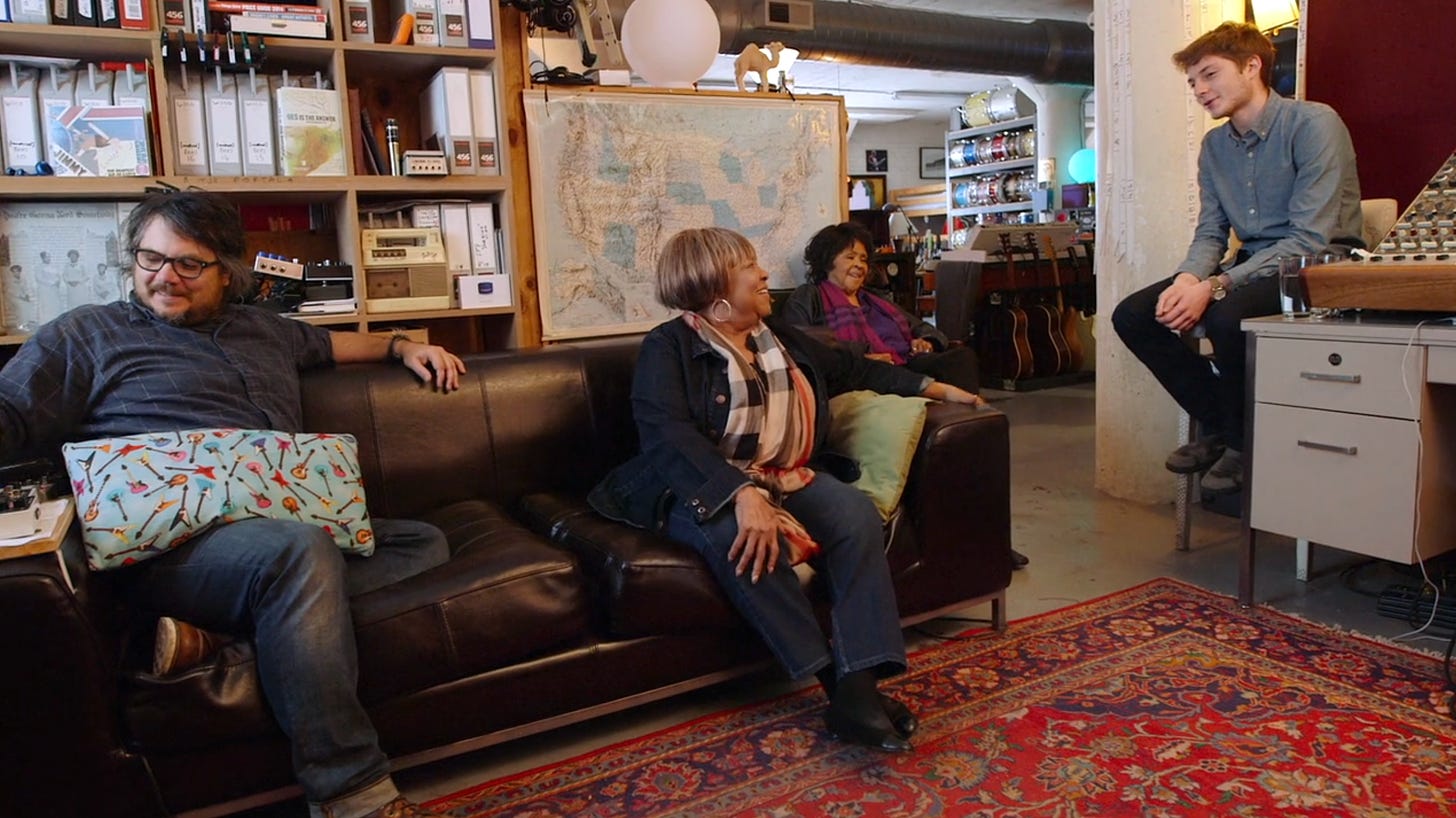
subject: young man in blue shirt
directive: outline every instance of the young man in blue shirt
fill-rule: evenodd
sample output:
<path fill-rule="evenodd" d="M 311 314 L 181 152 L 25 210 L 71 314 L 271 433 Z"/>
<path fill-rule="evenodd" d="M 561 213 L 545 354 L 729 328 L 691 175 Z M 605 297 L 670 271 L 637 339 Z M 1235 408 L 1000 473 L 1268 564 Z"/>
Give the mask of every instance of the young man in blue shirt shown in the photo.
<path fill-rule="evenodd" d="M 1205 134 L 1198 162 L 1200 212 L 1189 251 L 1174 275 L 1128 296 L 1114 309 L 1113 324 L 1120 338 L 1204 431 L 1204 438 L 1176 449 L 1167 459 L 1167 468 L 1178 473 L 1205 472 L 1200 487 L 1213 494 L 1238 492 L 1243 482 L 1245 337 L 1239 325 L 1244 318 L 1278 313 L 1277 257 L 1318 253 L 1334 243 L 1359 245 L 1362 225 L 1354 150 L 1346 127 L 1332 108 L 1320 103 L 1285 99 L 1271 89 L 1274 46 L 1255 26 L 1229 22 L 1201 36 L 1173 56 L 1173 63 L 1185 71 L 1191 92 L 1211 117 L 1228 121 Z M 1187 346 L 1179 336 L 1201 325 L 1214 350 L 1212 363 Z M 1232 230 L 1242 245 L 1231 264 L 1221 268 Z"/>

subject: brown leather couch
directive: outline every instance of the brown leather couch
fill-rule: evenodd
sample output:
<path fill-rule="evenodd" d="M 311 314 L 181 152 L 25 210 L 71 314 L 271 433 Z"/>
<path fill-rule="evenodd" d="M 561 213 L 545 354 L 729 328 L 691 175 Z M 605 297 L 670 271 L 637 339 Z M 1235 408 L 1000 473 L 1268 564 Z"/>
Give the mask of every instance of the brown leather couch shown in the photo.
<path fill-rule="evenodd" d="M 637 446 L 628 397 L 637 343 L 620 341 L 469 358 L 462 389 L 446 396 L 423 387 L 398 365 L 354 366 L 309 374 L 304 383 L 307 428 L 356 434 L 373 514 L 429 520 L 447 532 L 454 555 L 447 565 L 356 599 L 354 610 L 361 669 L 359 688 L 388 753 L 400 765 L 418 764 L 683 692 L 769 666 L 768 654 L 729 607 L 695 553 L 646 533 L 621 527 L 594 515 L 583 502 L 589 487 Z M 0 736 L 8 760 L 0 766 L 0 815 L 153 816 L 202 811 L 217 814 L 295 794 L 287 746 L 260 695 L 249 643 L 240 639 L 205 666 L 166 679 L 146 671 L 150 622 L 133 621 L 120 601 L 117 574 L 87 572 L 74 537 L 63 550 L 74 589 L 63 578 L 54 553 L 0 561 Z M 997 625 L 1004 625 L 1004 594 L 1011 577 L 1007 421 L 998 411 L 932 404 L 900 515 L 887 534 L 901 613 L 908 624 L 974 603 L 991 601 Z"/>

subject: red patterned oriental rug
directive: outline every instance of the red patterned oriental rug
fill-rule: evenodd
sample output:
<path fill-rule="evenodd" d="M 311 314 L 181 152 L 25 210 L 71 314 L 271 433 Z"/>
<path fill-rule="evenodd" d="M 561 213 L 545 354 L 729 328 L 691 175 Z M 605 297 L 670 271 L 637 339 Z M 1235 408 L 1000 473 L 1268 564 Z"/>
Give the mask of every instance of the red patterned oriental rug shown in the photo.
<path fill-rule="evenodd" d="M 1015 623 L 1004 634 L 977 630 L 914 655 L 909 672 L 886 687 L 916 706 L 922 721 L 913 753 L 889 755 L 836 742 L 822 729 L 823 696 L 816 687 L 690 722 L 566 761 L 487 783 L 435 801 L 431 806 L 456 816 L 608 818 L 614 816 L 1126 816 L 1451 816 L 1456 814 L 1456 737 L 1440 659 L 1336 631 L 1263 608 L 1241 611 L 1233 600 L 1176 581 L 1161 580 Z"/>

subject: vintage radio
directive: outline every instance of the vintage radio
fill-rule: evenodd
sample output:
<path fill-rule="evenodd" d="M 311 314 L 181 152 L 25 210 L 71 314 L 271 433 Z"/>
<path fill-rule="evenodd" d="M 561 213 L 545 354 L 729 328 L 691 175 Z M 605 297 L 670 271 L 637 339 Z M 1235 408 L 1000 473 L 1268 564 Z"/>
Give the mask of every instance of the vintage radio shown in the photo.
<path fill-rule="evenodd" d="M 361 229 L 362 261 L 366 291 L 366 307 L 369 312 L 396 312 L 422 310 L 442 310 L 451 308 L 451 279 L 446 262 L 446 254 L 439 228 L 424 228 Z"/>

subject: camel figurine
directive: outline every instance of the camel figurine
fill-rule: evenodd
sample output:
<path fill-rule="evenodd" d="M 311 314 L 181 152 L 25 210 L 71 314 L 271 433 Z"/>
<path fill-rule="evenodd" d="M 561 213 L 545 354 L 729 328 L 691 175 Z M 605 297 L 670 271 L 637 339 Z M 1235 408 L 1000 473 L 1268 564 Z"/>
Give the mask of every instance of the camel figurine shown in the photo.
<path fill-rule="evenodd" d="M 737 87 L 740 92 L 746 91 L 745 76 L 750 72 L 757 72 L 759 79 L 758 92 L 766 92 L 770 90 L 767 78 L 769 70 L 777 67 L 784 44 L 776 41 L 768 44 L 767 48 L 771 55 L 767 55 L 754 43 L 749 43 L 735 60 L 735 71 Z"/>

